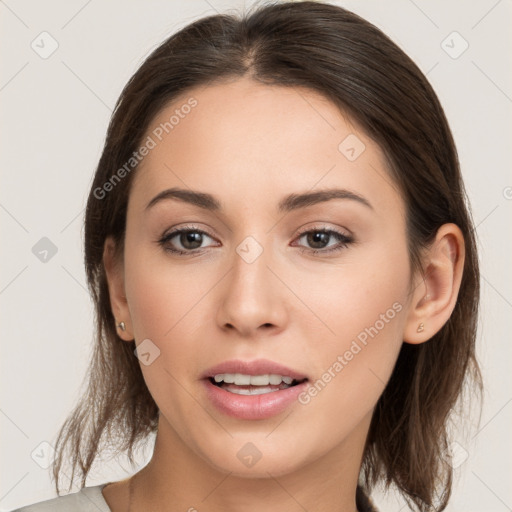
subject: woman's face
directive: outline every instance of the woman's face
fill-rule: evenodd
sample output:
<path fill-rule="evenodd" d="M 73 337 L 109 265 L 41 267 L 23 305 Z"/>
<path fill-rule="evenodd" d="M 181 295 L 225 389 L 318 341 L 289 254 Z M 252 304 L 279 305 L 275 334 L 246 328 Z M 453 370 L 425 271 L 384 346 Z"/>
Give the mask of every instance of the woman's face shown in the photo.
<path fill-rule="evenodd" d="M 159 434 L 170 447 L 179 448 L 218 469 L 244 476 L 267 476 L 288 473 L 329 454 L 354 456 L 353 446 L 363 444 L 374 407 L 389 378 L 402 343 L 409 305 L 410 276 L 403 200 L 391 181 L 380 147 L 320 94 L 304 89 L 265 86 L 243 79 L 192 90 L 159 113 L 144 137 L 149 149 L 134 177 L 128 205 L 124 260 L 124 288 L 129 314 L 128 323 L 138 346 L 144 380 L 160 410 Z M 253 379 L 254 386 L 248 386 L 249 378 L 224 374 L 258 375 L 275 374 L 306 382 L 277 391 L 277 380 Z M 209 195 L 199 204 L 169 195 L 151 201 L 168 188 Z M 284 367 L 258 366 L 209 369 L 225 362 L 265 360 Z M 342 191 L 328 200 L 315 194 L 336 189 Z M 217 386 L 206 377 L 213 376 L 234 383 Z M 186 228 L 189 233 L 172 235 L 173 231 Z M 313 194 L 310 200 L 299 198 L 304 194 Z"/>

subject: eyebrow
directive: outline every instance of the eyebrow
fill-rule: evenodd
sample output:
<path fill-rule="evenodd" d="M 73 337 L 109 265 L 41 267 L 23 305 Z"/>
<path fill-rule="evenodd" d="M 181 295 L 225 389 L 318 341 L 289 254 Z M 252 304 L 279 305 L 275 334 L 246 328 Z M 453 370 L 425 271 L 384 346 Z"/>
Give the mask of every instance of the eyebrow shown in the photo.
<path fill-rule="evenodd" d="M 367 199 L 355 192 L 344 189 L 335 188 L 333 189 L 326 189 L 313 192 L 298 193 L 293 193 L 283 198 L 278 204 L 278 212 L 281 213 L 292 211 L 335 199 L 345 199 L 357 202 L 373 210 L 373 207 Z M 211 194 L 185 189 L 174 187 L 163 191 L 158 194 L 145 206 L 145 212 L 158 203 L 165 200 L 176 200 L 184 202 L 212 212 L 220 212 L 223 208 L 221 202 Z"/>

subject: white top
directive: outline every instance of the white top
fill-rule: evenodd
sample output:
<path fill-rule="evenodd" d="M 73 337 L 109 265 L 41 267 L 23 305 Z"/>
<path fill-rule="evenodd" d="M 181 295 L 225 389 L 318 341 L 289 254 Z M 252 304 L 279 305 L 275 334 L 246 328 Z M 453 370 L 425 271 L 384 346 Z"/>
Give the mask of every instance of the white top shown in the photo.
<path fill-rule="evenodd" d="M 25 506 L 20 508 L 10 512 L 112 512 L 104 498 L 101 491 L 108 484 L 102 484 L 95 486 L 82 488 L 79 492 L 74 493 Z"/>

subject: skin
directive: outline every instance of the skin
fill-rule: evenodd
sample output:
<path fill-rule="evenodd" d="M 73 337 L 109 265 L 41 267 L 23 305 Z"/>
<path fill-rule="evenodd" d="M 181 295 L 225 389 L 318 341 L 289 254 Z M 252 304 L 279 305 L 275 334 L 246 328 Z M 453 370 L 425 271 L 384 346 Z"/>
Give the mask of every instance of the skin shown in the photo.
<path fill-rule="evenodd" d="M 138 170 L 129 195 L 124 256 L 116 259 L 112 239 L 105 241 L 104 257 L 112 308 L 117 321 L 125 321 L 126 331 L 117 330 L 124 341 L 138 344 L 148 337 L 161 353 L 150 365 L 140 364 L 146 384 L 161 412 L 153 459 L 135 476 L 132 510 L 267 511 L 356 511 L 355 490 L 372 411 L 392 372 L 402 343 L 424 343 L 444 325 L 455 306 L 464 260 L 464 240 L 457 225 L 444 224 L 423 259 L 426 278 L 411 272 L 406 243 L 404 202 L 389 175 L 382 151 L 357 124 L 317 93 L 307 89 L 262 85 L 245 78 L 191 90 L 161 111 L 151 124 L 148 134 L 193 95 L 199 104 L 145 157 Z M 349 347 L 358 334 L 375 323 L 396 302 L 402 308 L 306 406 L 296 402 L 284 412 L 269 419 L 254 421 L 232 418 L 218 411 L 207 399 L 199 375 L 210 366 L 226 360 L 267 358 L 302 372 L 314 383 Z M 350 199 L 334 199 L 284 214 L 276 212 L 278 202 L 286 195 L 332 187 L 345 188 L 367 198 L 372 208 Z M 165 251 L 157 242 L 164 234 L 189 224 L 205 232 L 199 254 L 180 256 Z M 165 200 L 144 211 L 152 197 L 173 186 L 214 194 L 225 208 L 215 213 L 175 200 Z M 316 245 L 299 231 L 326 228 L 353 235 L 354 242 L 337 252 L 313 254 L 307 250 L 334 248 L 339 242 L 335 235 Z M 104 487 L 104 497 L 113 511 L 128 510 L 128 479 Z M 249 265 L 235 250 L 247 236 L 255 237 L 264 252 Z M 365 150 L 352 162 L 337 147 L 351 133 L 365 143 Z M 236 454 L 249 441 L 263 454 L 253 467 L 245 467 Z M 185 250 L 178 236 L 166 245 Z M 425 323 L 423 332 L 416 332 L 420 322 Z"/>

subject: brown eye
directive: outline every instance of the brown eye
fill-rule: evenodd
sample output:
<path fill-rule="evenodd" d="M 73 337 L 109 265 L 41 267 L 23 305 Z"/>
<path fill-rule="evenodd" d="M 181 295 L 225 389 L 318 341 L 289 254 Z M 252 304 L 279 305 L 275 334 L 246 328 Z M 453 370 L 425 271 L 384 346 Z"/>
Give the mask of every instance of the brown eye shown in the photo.
<path fill-rule="evenodd" d="M 191 254 L 205 247 L 201 247 L 206 238 L 211 238 L 207 233 L 201 230 L 193 228 L 180 228 L 169 233 L 163 236 L 158 242 L 166 251 L 179 254 Z"/>
<path fill-rule="evenodd" d="M 327 229 L 313 229 L 302 233 L 299 237 L 299 240 L 305 238 L 306 242 L 310 247 L 302 247 L 300 251 L 307 251 L 315 254 L 318 253 L 328 253 L 335 252 L 348 247 L 349 244 L 353 242 L 353 238 L 335 230 Z M 339 240 L 331 247 L 326 249 L 329 245 L 329 241 L 333 238 Z"/>

